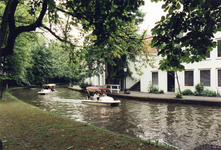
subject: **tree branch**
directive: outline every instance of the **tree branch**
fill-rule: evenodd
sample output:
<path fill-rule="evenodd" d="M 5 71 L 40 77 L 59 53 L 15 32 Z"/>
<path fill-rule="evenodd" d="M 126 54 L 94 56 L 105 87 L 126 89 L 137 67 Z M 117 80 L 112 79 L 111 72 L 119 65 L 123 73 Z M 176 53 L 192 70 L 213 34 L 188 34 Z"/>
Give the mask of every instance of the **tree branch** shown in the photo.
<path fill-rule="evenodd" d="M 63 42 L 70 44 L 71 46 L 75 46 L 76 48 L 76 45 L 72 44 L 72 42 L 65 40 L 65 37 L 64 39 L 57 35 L 56 36 L 56 32 L 55 34 L 51 29 L 44 25 L 40 26 L 42 27 L 48 31 L 56 38 L 60 41 Z"/>
<path fill-rule="evenodd" d="M 7 23 L 9 24 L 9 35 L 7 41 L 7 45 L 3 48 L 0 49 L 0 52 L 2 56 L 7 56 L 11 54 L 13 54 L 14 50 L 13 50 L 15 42 L 15 40 L 19 35 L 20 34 L 24 32 L 27 32 L 36 30 L 36 28 L 41 26 L 42 25 L 42 21 L 45 15 L 47 8 L 47 4 L 48 0 L 45 0 L 42 5 L 42 9 L 40 14 L 38 18 L 34 23 L 27 26 L 21 26 L 16 28 L 15 24 L 14 15 L 16 9 L 18 4 L 18 0 L 10 0 L 7 6 L 12 6 L 7 9 L 5 9 L 5 13 L 9 12 Z"/>

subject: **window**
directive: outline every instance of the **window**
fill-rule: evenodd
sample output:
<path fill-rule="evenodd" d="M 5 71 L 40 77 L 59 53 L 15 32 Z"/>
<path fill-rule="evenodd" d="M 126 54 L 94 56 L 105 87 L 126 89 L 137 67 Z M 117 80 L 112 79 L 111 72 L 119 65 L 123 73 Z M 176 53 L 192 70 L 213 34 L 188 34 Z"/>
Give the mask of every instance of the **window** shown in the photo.
<path fill-rule="evenodd" d="M 218 72 L 218 87 L 221 87 L 221 69 L 219 69 Z"/>
<path fill-rule="evenodd" d="M 207 51 L 206 58 L 210 58 L 210 51 Z"/>
<path fill-rule="evenodd" d="M 221 57 L 221 40 L 218 40 L 217 43 L 217 56 L 220 57 Z"/>
<path fill-rule="evenodd" d="M 200 70 L 200 83 L 203 83 L 204 86 L 210 86 L 210 70 Z"/>
<path fill-rule="evenodd" d="M 193 86 L 194 84 L 194 77 L 193 79 L 194 75 L 193 71 L 185 71 L 185 86 Z"/>
<path fill-rule="evenodd" d="M 158 72 L 152 72 L 152 85 L 157 86 L 158 86 Z"/>

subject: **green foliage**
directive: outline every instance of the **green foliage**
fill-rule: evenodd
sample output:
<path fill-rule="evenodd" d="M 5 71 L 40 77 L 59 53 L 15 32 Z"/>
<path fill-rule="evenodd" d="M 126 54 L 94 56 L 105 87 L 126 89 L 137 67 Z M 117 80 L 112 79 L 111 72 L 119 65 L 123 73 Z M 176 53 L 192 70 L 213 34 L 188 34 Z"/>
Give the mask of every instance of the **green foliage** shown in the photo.
<path fill-rule="evenodd" d="M 30 83 L 39 85 L 43 84 L 43 79 L 46 83 L 49 79 L 54 80 L 52 79 L 64 78 L 62 79 L 71 78 L 69 79 L 74 78 L 73 72 L 68 64 L 69 57 L 68 52 L 64 51 L 63 47 L 62 46 L 59 42 L 50 41 L 49 45 L 46 45 L 45 38 L 41 36 L 36 36 L 36 42 L 32 42 L 32 45 L 29 51 L 30 51 L 31 55 L 29 56 L 30 62 L 29 60 L 29 64 L 27 67 L 27 78 Z"/>
<path fill-rule="evenodd" d="M 184 96 L 182 94 L 176 93 L 175 97 L 178 98 L 182 98 Z"/>
<path fill-rule="evenodd" d="M 150 81 L 148 85 L 148 89 L 149 93 L 153 93 L 158 92 L 158 88 L 153 85 L 151 81 Z"/>
<path fill-rule="evenodd" d="M 165 92 L 162 90 L 158 91 L 158 90 L 153 93 L 155 94 L 163 94 Z"/>
<path fill-rule="evenodd" d="M 160 94 L 164 94 L 164 90 L 160 90 L 159 92 Z"/>
<path fill-rule="evenodd" d="M 155 91 L 154 94 L 160 94 L 160 92 L 159 91 Z"/>
<path fill-rule="evenodd" d="M 148 89 L 149 93 L 159 94 L 163 94 L 165 92 L 163 90 L 159 90 L 158 87 L 154 86 L 151 81 L 150 81 L 148 85 Z"/>
<path fill-rule="evenodd" d="M 186 95 L 193 95 L 194 94 L 190 89 L 186 89 L 182 91 L 181 94 Z"/>
<path fill-rule="evenodd" d="M 219 95 L 216 91 L 214 91 L 206 89 L 206 91 L 205 89 L 202 93 L 202 96 L 215 97 Z"/>
<path fill-rule="evenodd" d="M 138 10 L 139 6 L 144 5 L 144 0 L 124 1 L 117 1 L 113 0 L 109 1 L 103 0 L 90 1 L 86 0 L 62 1 L 58 3 L 54 0 L 47 1 L 43 0 L 23 1 L 12 0 L 8 1 L 0 1 L 1 10 L 0 13 L 1 17 L 0 21 L 4 23 L 2 26 L 0 36 L 0 50 L 2 56 L 8 56 L 14 52 L 15 44 L 14 44 L 19 35 L 25 35 L 22 33 L 30 33 L 30 38 L 35 40 L 35 31 L 39 32 L 36 28 L 41 28 L 43 32 L 46 31 L 62 42 L 63 44 L 57 47 L 50 44 L 49 46 L 40 42 L 38 48 L 37 47 L 35 42 L 31 41 L 33 45 L 29 46 L 34 54 L 26 58 L 31 58 L 30 64 L 26 65 L 28 74 L 28 81 L 32 83 L 41 84 L 43 78 L 48 78 L 61 77 L 72 78 L 74 77 L 80 79 L 99 74 L 105 70 L 104 65 L 109 63 L 113 66 L 123 65 L 121 56 L 127 57 L 134 62 L 138 61 L 143 62 L 142 59 L 148 60 L 147 56 L 144 58 L 141 51 L 142 47 L 143 37 L 136 34 L 138 28 L 138 24 L 143 21 L 144 13 Z M 91 32 L 91 37 L 86 39 L 85 43 L 82 47 L 82 43 L 81 39 L 90 34 Z M 119 67 L 119 70 L 115 71 L 113 75 L 118 75 L 120 71 L 121 67 Z M 63 54 L 62 50 L 66 50 L 68 55 Z M 140 66 L 135 66 L 141 73 Z M 56 60 L 52 58 L 58 58 L 60 52 L 60 59 Z M 54 47 L 52 54 L 50 47 Z M 141 59 L 136 59 L 138 55 Z M 147 66 L 147 61 L 143 65 Z M 25 76 L 21 78 L 25 81 Z M 26 72 L 24 68 L 22 73 Z M 66 56 L 70 57 L 69 61 Z M 48 60 L 44 58 L 48 56 Z M 37 60 L 36 64 L 33 60 Z M 69 66 L 66 64 L 68 60 Z M 41 54 L 40 50 L 44 51 Z M 39 52 L 37 54 L 37 48 Z M 74 34 L 79 33 L 78 35 Z"/>
<path fill-rule="evenodd" d="M 51 75 L 52 72 L 53 74 L 52 65 L 53 65 L 52 60 L 52 53 L 49 48 L 46 47 L 45 43 L 40 43 L 43 45 L 39 46 L 33 46 L 32 49 L 32 58 L 31 63 L 33 65 L 29 68 L 28 69 L 28 78 L 31 83 L 35 83 L 37 85 L 42 85 L 43 83 L 43 79 Z"/>
<path fill-rule="evenodd" d="M 3 73 L 5 74 L 1 74 L 1 78 L 2 80 L 13 81 L 17 81 L 15 82 L 19 85 L 25 85 L 29 84 L 28 79 L 27 81 L 26 76 L 25 74 L 27 66 L 29 66 L 30 58 L 30 52 L 28 49 L 28 48 L 30 45 L 31 40 L 30 39 L 29 34 L 25 33 L 22 34 L 22 35 L 18 37 L 15 44 L 14 53 L 11 55 L 4 57 L 2 57 L 1 62 L 2 62 L 2 66 L 1 68 Z M 23 39 L 22 37 L 23 35 Z"/>
<path fill-rule="evenodd" d="M 9 55 L 13 53 L 14 42 L 17 37 L 20 33 L 34 31 L 39 27 L 43 28 L 49 32 L 61 41 L 74 47 L 77 46 L 75 42 L 80 40 L 73 35 L 74 28 L 78 28 L 81 33 L 80 37 L 85 35 L 84 34 L 89 32 L 96 36 L 96 40 L 93 40 L 93 45 L 105 45 L 111 36 L 119 33 L 118 29 L 121 27 L 127 27 L 129 22 L 136 20 L 136 23 L 143 20 L 143 18 L 136 19 L 141 13 L 137 11 L 140 6 L 144 5 L 144 0 L 122 1 L 117 1 L 113 0 L 109 1 L 103 0 L 90 1 L 86 0 L 61 1 L 51 0 L 47 1 L 43 0 L 23 1 L 11 0 L 4 2 L 0 2 L 4 7 L 2 7 L 2 13 L 6 14 L 1 18 L 4 22 L 2 29 L 4 32 L 0 38 L 0 46 L 4 53 L 1 54 L 4 56 Z M 22 8 L 22 13 L 27 15 L 27 17 L 22 16 L 21 13 L 16 13 Z M 5 41 L 4 40 L 9 42 L 3 46 L 1 41 Z M 15 29 L 15 23 L 19 22 L 20 23 Z M 9 32 L 5 33 L 8 28 Z M 9 49 L 3 49 L 7 47 Z"/>
<path fill-rule="evenodd" d="M 196 85 L 195 88 L 196 91 L 193 93 L 195 96 L 203 96 L 214 97 L 219 96 L 219 92 L 217 91 L 218 92 L 211 90 L 207 90 L 209 89 L 204 90 L 204 87 L 202 83 L 200 83 Z"/>
<path fill-rule="evenodd" d="M 216 42 L 213 39 L 216 32 L 221 30 L 220 26 L 220 22 L 221 10 L 220 12 L 221 1 L 204 1 L 206 0 L 198 1 L 176 0 L 160 0 L 166 2 L 162 6 L 165 12 L 168 12 L 166 16 L 162 16 L 160 21 L 157 22 L 155 27 L 152 30 L 152 35 L 154 35 L 152 42 L 152 46 L 160 50 L 161 51 L 157 54 L 162 56 L 164 58 L 160 61 L 160 65 L 159 69 L 164 70 L 181 71 L 185 69 L 182 63 L 190 63 L 202 61 L 204 59 L 206 59 L 207 52 L 210 52 L 216 46 Z M 160 1 L 158 0 L 151 0 L 156 2 Z"/>
<path fill-rule="evenodd" d="M 60 42 L 51 41 L 50 45 L 49 43 L 49 48 L 51 52 L 52 50 L 52 67 L 51 71 L 52 71 L 49 77 L 52 78 L 71 78 L 75 78 L 75 73 L 72 69 L 69 63 L 69 53 L 65 51 Z"/>
<path fill-rule="evenodd" d="M 86 86 L 87 87 L 92 85 L 92 83 L 83 82 L 79 82 L 79 84 L 78 84 L 82 89 L 86 90 Z"/>
<path fill-rule="evenodd" d="M 123 67 L 128 65 L 128 60 L 132 62 L 134 62 L 134 68 L 137 72 L 138 74 L 142 74 L 141 68 L 142 66 L 146 67 L 148 63 L 152 62 L 148 58 L 149 54 L 148 53 L 144 53 L 141 51 L 144 47 L 143 43 L 144 41 L 144 37 L 145 33 L 142 34 L 144 35 L 137 35 L 138 27 L 136 24 L 136 20 L 129 23 L 128 23 L 127 27 L 122 27 L 118 29 L 116 33 L 112 34 L 106 41 L 105 43 L 98 45 L 100 46 L 93 45 L 93 41 L 98 39 L 97 38 L 97 37 L 93 35 L 92 34 L 86 37 L 84 43 L 84 47 L 81 51 L 84 53 L 85 57 L 81 59 L 86 60 L 82 63 L 84 64 L 83 68 L 88 68 L 88 70 L 83 72 L 89 76 L 95 75 L 105 70 L 107 68 L 104 68 L 104 64 L 108 65 L 107 70 L 108 68 L 108 78 L 120 78 L 124 77 Z M 128 70 L 127 75 L 131 75 L 133 73 Z M 139 62 L 140 63 L 135 63 L 135 62 Z"/>
<path fill-rule="evenodd" d="M 204 90 L 204 85 L 202 83 L 198 83 L 195 87 L 196 93 L 195 91 L 195 95 L 202 95 L 202 94 Z"/>

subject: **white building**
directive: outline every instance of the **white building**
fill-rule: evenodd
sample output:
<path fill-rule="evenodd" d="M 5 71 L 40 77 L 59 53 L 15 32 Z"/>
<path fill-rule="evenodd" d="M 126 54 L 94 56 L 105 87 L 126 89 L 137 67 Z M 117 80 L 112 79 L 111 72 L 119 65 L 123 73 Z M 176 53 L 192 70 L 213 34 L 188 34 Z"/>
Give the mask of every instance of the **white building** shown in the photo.
<path fill-rule="evenodd" d="M 191 89 L 193 92 L 195 89 L 195 85 L 199 83 L 203 83 L 204 85 L 204 89 L 207 89 L 221 92 L 221 32 L 220 32 L 216 34 L 214 40 L 217 41 L 217 47 L 213 49 L 210 53 L 207 59 L 200 62 L 193 63 L 187 64 L 183 64 L 185 67 L 185 71 L 179 72 L 177 72 L 178 77 L 181 90 L 182 91 L 185 89 Z M 164 90 L 164 92 L 173 92 L 173 91 L 177 92 L 178 88 L 177 79 L 175 78 L 176 74 L 172 71 L 167 72 L 165 71 L 158 70 L 157 68 L 152 68 L 149 66 L 146 68 L 141 68 L 144 73 L 140 78 L 140 91 L 143 92 L 148 92 L 148 85 L 151 81 L 154 85 L 158 86 L 159 90 Z M 159 61 L 162 59 L 159 55 L 158 57 L 156 52 L 156 60 L 155 66 L 159 66 Z"/>
<path fill-rule="evenodd" d="M 209 54 L 207 59 L 200 62 L 196 62 L 191 64 L 183 64 L 185 67 L 185 71 L 177 72 L 179 83 L 182 92 L 184 89 L 190 89 L 195 92 L 195 85 L 199 83 L 204 83 L 204 89 L 210 89 L 208 90 L 219 91 L 221 94 L 221 32 L 220 32 L 216 34 L 214 39 L 217 43 L 217 47 L 212 50 Z M 154 65 L 157 68 L 153 68 L 149 66 L 146 68 L 141 68 L 144 73 L 141 77 L 135 71 L 133 63 L 129 64 L 130 71 L 134 72 L 133 73 L 132 78 L 127 76 L 126 81 L 126 88 L 129 89 L 138 82 L 140 81 L 140 92 L 148 92 L 148 86 L 150 82 L 159 88 L 159 90 L 164 90 L 164 92 L 178 92 L 178 85 L 176 77 L 176 73 L 172 71 L 162 71 L 157 69 L 159 62 L 163 57 L 157 56 L 157 52 L 154 53 L 156 61 Z M 106 86 L 105 77 L 105 73 L 101 74 L 101 75 L 86 79 L 86 82 L 92 82 L 92 85 L 101 86 Z M 120 89 L 124 89 L 125 82 L 120 83 L 119 81 Z"/>
<path fill-rule="evenodd" d="M 106 83 L 105 82 L 105 71 L 104 73 L 97 76 L 94 76 L 90 78 L 85 79 L 85 82 L 90 83 L 94 86 L 97 86 L 104 87 Z"/>

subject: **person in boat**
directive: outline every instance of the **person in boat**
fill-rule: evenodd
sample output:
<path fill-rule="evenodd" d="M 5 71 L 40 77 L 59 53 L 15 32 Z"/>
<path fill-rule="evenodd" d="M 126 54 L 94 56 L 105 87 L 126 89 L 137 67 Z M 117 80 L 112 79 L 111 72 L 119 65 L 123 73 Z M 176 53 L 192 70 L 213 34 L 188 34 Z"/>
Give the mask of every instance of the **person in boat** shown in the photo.
<path fill-rule="evenodd" d="M 105 93 L 104 90 L 102 90 L 100 96 L 101 97 L 107 96 L 106 95 Z"/>
<path fill-rule="evenodd" d="M 88 100 L 92 100 L 91 94 L 89 90 L 87 91 L 88 93 L 87 97 L 88 95 Z"/>
<path fill-rule="evenodd" d="M 93 98 L 95 99 L 93 100 L 99 100 L 99 95 L 98 91 L 96 91 Z"/>
<path fill-rule="evenodd" d="M 54 86 L 51 87 L 51 88 L 52 93 L 53 92 L 55 91 Z"/>

